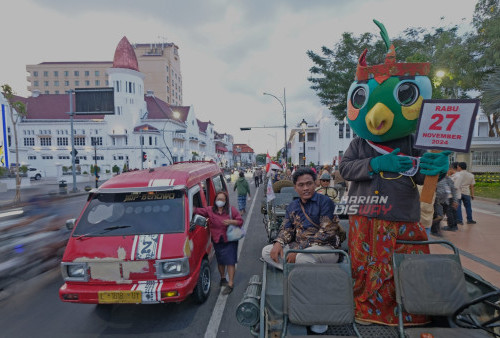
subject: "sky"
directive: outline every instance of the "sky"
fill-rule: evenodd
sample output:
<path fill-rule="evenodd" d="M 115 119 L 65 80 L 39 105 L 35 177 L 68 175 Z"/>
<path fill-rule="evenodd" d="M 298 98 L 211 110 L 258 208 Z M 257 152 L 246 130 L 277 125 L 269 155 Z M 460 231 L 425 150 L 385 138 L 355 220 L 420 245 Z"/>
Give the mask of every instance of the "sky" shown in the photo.
<path fill-rule="evenodd" d="M 16 0 L 4 5 L 0 15 L 1 43 L 0 84 L 8 83 L 18 95 L 27 96 L 26 65 L 52 61 L 112 61 L 115 49 L 123 35 L 132 43 L 172 42 L 178 45 L 183 79 L 183 105 L 193 106 L 199 120 L 213 122 L 217 132 L 233 134 L 235 143 L 247 143 L 257 152 L 275 154 L 285 143 L 284 128 L 255 128 L 250 131 L 240 131 L 240 127 L 284 126 L 283 107 L 276 99 L 263 93 L 273 94 L 283 103 L 285 90 L 288 132 L 304 119 L 313 124 L 328 111 L 322 104 L 307 79 L 313 63 L 306 54 L 309 49 L 319 54 L 323 45 L 332 48 L 344 32 L 362 33 L 370 32 L 379 36 L 379 31 L 371 19 L 376 19 L 384 23 L 390 37 L 396 37 L 409 27 L 422 27 L 429 28 L 444 24 L 466 25 L 471 22 L 476 0 L 281 0 Z"/>

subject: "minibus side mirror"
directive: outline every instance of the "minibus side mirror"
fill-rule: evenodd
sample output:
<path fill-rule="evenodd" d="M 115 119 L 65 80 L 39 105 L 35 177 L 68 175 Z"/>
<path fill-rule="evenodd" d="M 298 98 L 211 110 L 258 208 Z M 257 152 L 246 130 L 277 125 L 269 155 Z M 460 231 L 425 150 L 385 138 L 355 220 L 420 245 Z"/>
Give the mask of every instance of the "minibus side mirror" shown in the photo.
<path fill-rule="evenodd" d="M 72 230 L 73 229 L 75 225 L 76 219 L 72 218 L 74 219 L 68 219 L 65 224 L 67 229 L 70 230 Z"/>
<path fill-rule="evenodd" d="M 195 225 L 196 226 L 200 226 L 206 228 L 207 226 L 207 218 L 204 217 L 200 215 L 194 215 L 191 224 L 191 229 L 193 229 Z"/>

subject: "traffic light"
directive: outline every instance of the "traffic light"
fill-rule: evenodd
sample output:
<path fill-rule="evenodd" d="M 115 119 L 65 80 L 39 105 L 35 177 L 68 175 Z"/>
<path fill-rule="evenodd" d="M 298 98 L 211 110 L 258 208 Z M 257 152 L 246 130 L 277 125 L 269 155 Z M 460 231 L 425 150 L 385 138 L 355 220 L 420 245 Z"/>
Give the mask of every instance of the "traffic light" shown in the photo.
<path fill-rule="evenodd" d="M 146 152 L 142 152 L 142 162 L 145 162 L 147 160 L 147 156 Z"/>
<path fill-rule="evenodd" d="M 72 149 L 74 150 L 70 152 L 70 155 L 74 156 L 72 155 L 76 156 L 78 153 L 79 152 L 75 149 Z"/>

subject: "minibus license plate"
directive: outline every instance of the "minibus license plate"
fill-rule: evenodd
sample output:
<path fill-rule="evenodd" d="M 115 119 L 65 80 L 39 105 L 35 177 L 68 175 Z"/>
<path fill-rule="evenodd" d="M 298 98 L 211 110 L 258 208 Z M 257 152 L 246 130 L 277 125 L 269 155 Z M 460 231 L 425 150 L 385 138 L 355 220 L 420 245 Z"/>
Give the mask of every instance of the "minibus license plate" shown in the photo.
<path fill-rule="evenodd" d="M 98 297 L 99 303 L 103 304 L 110 303 L 141 303 L 142 300 L 141 291 L 98 291 Z"/>

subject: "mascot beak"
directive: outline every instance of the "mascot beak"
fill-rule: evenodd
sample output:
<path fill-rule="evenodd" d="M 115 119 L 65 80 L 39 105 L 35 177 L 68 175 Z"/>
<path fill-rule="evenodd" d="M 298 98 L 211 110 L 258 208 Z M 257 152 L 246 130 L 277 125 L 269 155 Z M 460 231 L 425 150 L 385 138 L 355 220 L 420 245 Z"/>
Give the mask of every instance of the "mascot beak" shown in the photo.
<path fill-rule="evenodd" d="M 394 118 L 394 113 L 384 104 L 379 102 L 374 105 L 367 114 L 365 118 L 366 125 L 369 131 L 374 135 L 383 135 L 392 127 Z"/>

